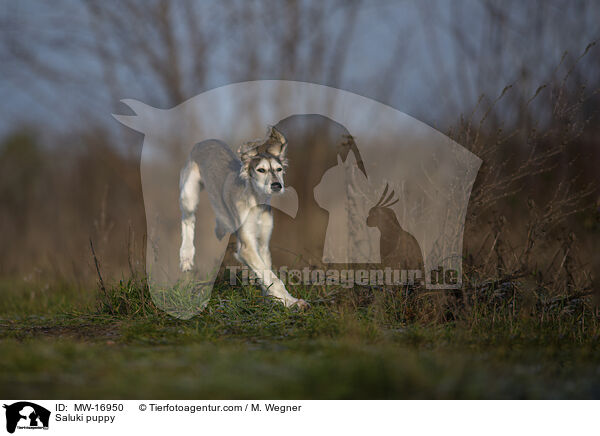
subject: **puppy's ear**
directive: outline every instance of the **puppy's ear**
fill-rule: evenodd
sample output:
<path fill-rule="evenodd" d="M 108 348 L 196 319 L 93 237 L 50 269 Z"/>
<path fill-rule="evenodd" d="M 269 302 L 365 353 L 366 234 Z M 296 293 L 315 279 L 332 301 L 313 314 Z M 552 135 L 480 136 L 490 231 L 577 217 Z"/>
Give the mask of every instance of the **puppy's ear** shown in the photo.
<path fill-rule="evenodd" d="M 248 141 L 242 144 L 238 151 L 239 156 L 242 161 L 246 160 L 251 159 L 259 154 L 259 146 L 263 145 L 264 140 L 251 140 L 253 141 Z"/>
<path fill-rule="evenodd" d="M 243 145 L 239 150 L 240 158 L 242 164 L 240 170 L 240 175 L 244 180 L 248 180 L 250 176 L 250 170 L 252 159 L 258 155 L 258 148 L 254 142 L 248 142 Z"/>
<path fill-rule="evenodd" d="M 276 127 L 270 126 L 268 133 L 268 143 L 267 152 L 272 155 L 281 159 L 285 158 L 285 154 L 287 147 L 287 141 L 284 135 L 275 128 Z"/>
<path fill-rule="evenodd" d="M 284 144 L 275 144 L 271 145 L 267 148 L 267 152 L 273 156 L 280 159 L 281 160 L 285 159 L 286 152 L 287 148 L 287 143 L 282 143 Z"/>
<path fill-rule="evenodd" d="M 283 144 L 287 142 L 287 141 L 284 135 L 278 130 L 273 126 L 269 126 L 268 130 L 268 134 L 269 142 L 271 142 Z"/>
<path fill-rule="evenodd" d="M 245 145 L 240 151 L 240 159 L 244 162 L 251 160 L 254 157 L 258 155 L 258 148 L 249 144 L 245 144 Z"/>

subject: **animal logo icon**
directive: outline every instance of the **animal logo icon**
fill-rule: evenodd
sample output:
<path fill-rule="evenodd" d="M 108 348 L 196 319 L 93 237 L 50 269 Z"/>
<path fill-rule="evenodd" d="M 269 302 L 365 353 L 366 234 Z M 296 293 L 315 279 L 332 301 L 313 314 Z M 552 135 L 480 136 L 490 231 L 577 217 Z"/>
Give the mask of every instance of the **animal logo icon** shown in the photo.
<path fill-rule="evenodd" d="M 9 433 L 14 433 L 17 427 L 27 429 L 47 429 L 49 426 L 49 421 L 51 412 L 45 408 L 35 403 L 25 401 L 21 401 L 8 405 L 4 404 L 6 419 L 6 428 Z"/>

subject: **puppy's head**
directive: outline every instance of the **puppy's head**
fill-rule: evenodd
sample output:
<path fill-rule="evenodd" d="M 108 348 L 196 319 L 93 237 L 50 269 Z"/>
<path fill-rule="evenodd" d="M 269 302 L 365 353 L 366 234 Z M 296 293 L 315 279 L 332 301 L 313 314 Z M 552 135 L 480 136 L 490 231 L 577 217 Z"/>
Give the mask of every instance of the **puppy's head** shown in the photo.
<path fill-rule="evenodd" d="M 242 178 L 251 182 L 258 191 L 270 195 L 284 192 L 284 182 L 283 178 L 287 164 L 286 154 L 287 142 L 283 134 L 273 127 L 269 127 L 266 139 L 245 143 L 240 152 L 240 157 L 242 164 L 240 174 Z"/>

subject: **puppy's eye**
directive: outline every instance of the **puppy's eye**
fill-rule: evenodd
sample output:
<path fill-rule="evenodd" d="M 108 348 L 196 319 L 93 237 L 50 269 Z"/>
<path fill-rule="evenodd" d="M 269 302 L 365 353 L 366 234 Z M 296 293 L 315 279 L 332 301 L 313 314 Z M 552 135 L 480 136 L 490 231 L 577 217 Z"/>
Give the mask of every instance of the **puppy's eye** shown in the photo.
<path fill-rule="evenodd" d="M 276 170 L 277 172 L 281 172 L 282 170 L 281 166 L 280 168 L 277 168 Z"/>
<path fill-rule="evenodd" d="M 257 172 L 264 173 L 267 171 L 263 168 L 259 168 L 258 167 Z"/>

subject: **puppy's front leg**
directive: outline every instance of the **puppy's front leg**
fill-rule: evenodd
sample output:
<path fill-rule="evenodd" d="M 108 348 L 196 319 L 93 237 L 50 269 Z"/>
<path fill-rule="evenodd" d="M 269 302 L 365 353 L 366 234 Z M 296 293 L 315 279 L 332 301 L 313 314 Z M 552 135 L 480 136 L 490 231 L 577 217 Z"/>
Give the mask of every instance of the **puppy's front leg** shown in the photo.
<path fill-rule="evenodd" d="M 273 271 L 267 268 L 267 266 L 263 261 L 257 250 L 247 246 L 242 246 L 237 256 L 239 260 L 247 265 L 254 272 L 260 283 L 264 294 L 272 296 L 278 299 L 287 307 L 289 307 L 297 303 L 299 300 L 290 295 L 281 280 L 277 277 Z"/>
<path fill-rule="evenodd" d="M 259 281 L 264 294 L 272 296 L 280 301 L 287 307 L 297 305 L 302 308 L 309 306 L 303 300 L 294 298 L 287 290 L 282 282 L 271 269 L 271 265 L 266 264 L 259 252 L 258 241 L 252 237 L 251 232 L 243 226 L 238 231 L 238 249 L 236 257 L 241 262 L 247 265 L 256 275 Z"/>

